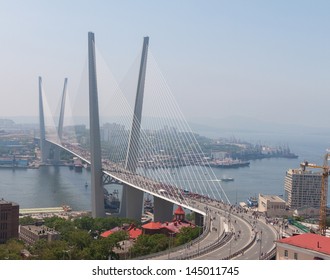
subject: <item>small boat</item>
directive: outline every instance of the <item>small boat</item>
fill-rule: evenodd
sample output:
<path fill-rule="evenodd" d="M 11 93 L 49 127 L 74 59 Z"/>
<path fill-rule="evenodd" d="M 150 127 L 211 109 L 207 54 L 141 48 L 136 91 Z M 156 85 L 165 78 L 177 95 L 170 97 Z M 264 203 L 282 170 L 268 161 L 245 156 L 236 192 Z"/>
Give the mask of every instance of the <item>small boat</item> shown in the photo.
<path fill-rule="evenodd" d="M 222 182 L 227 182 L 234 181 L 234 178 L 230 177 L 225 177 L 220 180 Z"/>
<path fill-rule="evenodd" d="M 144 201 L 144 213 L 148 212 L 153 213 L 154 209 L 153 201 L 152 200 L 148 194 Z"/>
<path fill-rule="evenodd" d="M 250 162 L 248 161 L 243 161 L 238 159 L 226 158 L 222 160 L 214 160 L 209 163 L 210 167 L 223 168 L 231 168 L 246 167 L 250 165 Z"/>
<path fill-rule="evenodd" d="M 82 172 L 83 165 L 81 160 L 79 159 L 75 159 L 74 162 L 74 168 L 75 172 Z"/>
<path fill-rule="evenodd" d="M 247 205 L 250 207 L 258 207 L 258 199 L 255 195 L 255 197 L 253 197 L 252 196 L 248 198 L 247 201 Z"/>

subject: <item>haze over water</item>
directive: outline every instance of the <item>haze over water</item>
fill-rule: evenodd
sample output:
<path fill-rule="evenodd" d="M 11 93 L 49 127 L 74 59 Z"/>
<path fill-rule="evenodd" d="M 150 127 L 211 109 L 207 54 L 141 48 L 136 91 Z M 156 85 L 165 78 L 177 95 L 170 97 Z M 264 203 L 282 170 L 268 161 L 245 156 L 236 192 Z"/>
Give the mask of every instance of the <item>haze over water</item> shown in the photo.
<path fill-rule="evenodd" d="M 0 169 L 0 197 L 6 200 L 17 202 L 21 208 L 46 207 L 54 207 L 66 204 L 70 205 L 75 210 L 90 210 L 91 206 L 90 177 L 90 172 L 84 169 L 82 173 L 75 172 L 67 167 L 54 167 L 50 166 L 37 169 L 30 169 L 24 170 Z M 275 158 L 258 160 L 251 161 L 250 166 L 236 169 L 221 169 L 213 168 L 215 175 L 220 179 L 223 177 L 230 177 L 234 178 L 234 182 L 220 182 L 231 203 L 245 201 L 248 197 L 256 195 L 259 193 L 280 195 L 284 195 L 284 182 L 285 172 L 290 168 L 298 168 L 300 163 L 305 160 L 323 165 L 323 157 L 329 139 L 327 135 L 308 135 L 307 133 L 305 137 L 299 137 L 294 135 L 285 142 L 289 144 L 291 151 L 299 155 L 298 159 Z M 105 187 L 111 192 L 115 189 L 119 189 L 121 186 L 111 185 Z M 285 139 L 285 137 L 277 134 L 278 139 Z M 178 169 L 173 169 L 173 173 L 181 171 Z M 89 187 L 84 187 L 87 181 Z M 267 136 L 263 135 L 265 142 Z M 250 135 L 250 139 L 256 135 Z"/>

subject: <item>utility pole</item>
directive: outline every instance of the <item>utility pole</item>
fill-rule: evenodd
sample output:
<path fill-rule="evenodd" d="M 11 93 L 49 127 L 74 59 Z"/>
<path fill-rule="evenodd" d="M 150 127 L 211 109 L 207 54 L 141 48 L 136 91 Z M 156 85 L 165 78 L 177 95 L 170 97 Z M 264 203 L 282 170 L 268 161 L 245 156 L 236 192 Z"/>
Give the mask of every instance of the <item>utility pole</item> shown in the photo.
<path fill-rule="evenodd" d="M 260 236 L 259 240 L 260 244 L 259 255 L 259 260 L 262 259 L 262 255 L 261 257 L 262 253 L 262 230 L 260 230 L 260 234 L 259 238 Z"/>

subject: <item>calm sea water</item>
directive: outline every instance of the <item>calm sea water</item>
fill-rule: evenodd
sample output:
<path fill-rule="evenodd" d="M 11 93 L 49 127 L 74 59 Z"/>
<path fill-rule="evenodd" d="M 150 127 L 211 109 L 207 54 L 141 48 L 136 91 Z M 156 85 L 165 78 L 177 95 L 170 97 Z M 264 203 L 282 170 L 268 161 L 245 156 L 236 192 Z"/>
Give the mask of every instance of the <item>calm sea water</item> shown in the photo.
<path fill-rule="evenodd" d="M 91 210 L 91 198 L 90 187 L 85 187 L 86 182 L 90 185 L 90 172 L 85 170 L 80 174 L 66 167 L 54 167 L 50 166 L 37 169 L 16 170 L 8 169 L 0 169 L 0 198 L 18 203 L 21 208 L 42 207 L 53 207 L 68 204 L 75 210 Z M 222 182 L 221 184 L 227 195 L 231 203 L 245 201 L 249 196 L 253 196 L 259 193 L 280 195 L 284 195 L 284 179 L 286 170 L 290 168 L 298 168 L 301 161 L 306 160 L 319 164 L 323 164 L 323 156 L 330 143 L 328 136 L 324 135 L 308 135 L 304 137 L 297 135 L 285 141 L 283 136 L 277 135 L 278 139 L 283 139 L 282 143 L 287 143 L 293 152 L 299 155 L 299 159 L 290 159 L 276 158 L 251 161 L 250 166 L 236 169 L 220 169 L 212 168 L 218 178 L 225 177 L 234 177 L 234 182 Z M 107 186 L 107 188 L 110 192 L 120 187 L 113 185 Z M 274 135 L 272 139 L 274 142 Z"/>

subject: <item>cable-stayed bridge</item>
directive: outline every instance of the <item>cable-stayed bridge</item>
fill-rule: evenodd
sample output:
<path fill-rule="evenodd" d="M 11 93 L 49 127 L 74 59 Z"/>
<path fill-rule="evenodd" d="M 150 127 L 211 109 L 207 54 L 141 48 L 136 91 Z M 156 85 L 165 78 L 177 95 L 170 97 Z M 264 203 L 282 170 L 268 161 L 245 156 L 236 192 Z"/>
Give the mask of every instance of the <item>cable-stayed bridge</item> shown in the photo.
<path fill-rule="evenodd" d="M 90 121 L 88 145 L 84 146 L 76 143 L 71 136 L 65 134 L 64 120 L 65 104 L 67 93 L 67 78 L 65 80 L 61 103 L 60 115 L 58 124 L 45 124 L 44 105 L 44 96 L 41 77 L 39 80 L 40 145 L 42 162 L 48 162 L 51 146 L 54 150 L 53 161 L 59 161 L 59 150 L 63 149 L 91 165 L 92 189 L 92 215 L 96 217 L 104 215 L 104 201 L 103 184 L 118 183 L 123 186 L 123 194 L 121 206 L 121 215 L 139 220 L 142 212 L 143 198 L 144 192 L 153 195 L 154 201 L 154 219 L 158 221 L 167 221 L 172 219 L 173 205 L 179 205 L 196 213 L 197 222 L 202 221 L 201 217 L 206 215 L 207 209 L 200 206 L 196 201 L 212 199 L 227 203 L 228 199 L 214 173 L 208 165 L 196 136 L 190 129 L 175 101 L 166 108 L 166 96 L 162 96 L 162 90 L 169 91 L 165 83 L 160 85 L 154 80 L 149 82 L 147 76 L 155 73 L 152 62 L 148 62 L 148 55 L 149 37 L 144 38 L 138 78 L 134 109 L 127 110 L 132 116 L 128 118 L 132 122 L 126 123 L 127 129 L 122 125 L 116 124 L 109 141 L 112 148 L 109 155 L 104 154 L 105 148 L 101 146 L 99 111 L 98 90 L 96 72 L 95 38 L 93 33 L 89 33 L 88 44 L 89 117 Z M 158 114 L 147 128 L 143 128 L 142 108 L 144 103 L 145 91 L 150 90 L 154 96 L 159 91 L 158 103 L 163 107 L 167 115 L 163 118 L 159 113 L 161 109 L 157 108 L 157 102 L 152 105 Z M 151 64 L 152 71 L 146 71 Z M 124 106 L 118 106 L 124 110 Z M 174 99 L 171 95 L 169 99 Z"/>

